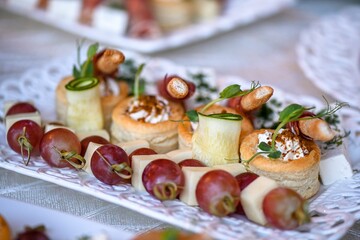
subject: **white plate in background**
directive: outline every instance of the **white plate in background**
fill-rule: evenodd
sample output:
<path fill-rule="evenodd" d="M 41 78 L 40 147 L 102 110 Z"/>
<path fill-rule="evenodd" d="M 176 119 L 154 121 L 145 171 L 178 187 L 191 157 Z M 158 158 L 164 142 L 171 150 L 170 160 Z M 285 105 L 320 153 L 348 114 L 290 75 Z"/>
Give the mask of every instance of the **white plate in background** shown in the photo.
<path fill-rule="evenodd" d="M 230 0 L 224 14 L 216 19 L 199 24 L 193 24 L 182 29 L 176 30 L 159 38 L 150 40 L 131 38 L 125 35 L 116 34 L 109 32 L 105 32 L 95 28 L 85 26 L 78 23 L 75 18 L 71 21 L 67 20 L 68 18 L 51 17 L 42 11 L 25 8 L 15 7 L 0 1 L 0 7 L 10 11 L 30 18 L 80 36 L 114 46 L 125 48 L 144 53 L 153 53 L 186 45 L 206 39 L 210 37 L 215 36 L 234 29 L 239 26 L 246 25 L 261 19 L 275 14 L 294 5 L 297 0 Z"/>
<path fill-rule="evenodd" d="M 81 237 L 88 236 L 88 237 L 103 236 L 107 236 L 106 240 L 117 240 L 120 236 L 122 240 L 130 240 L 135 234 L 119 230 L 110 226 L 91 221 L 87 219 L 50 209 L 45 208 L 11 199 L 0 197 L 0 215 L 2 215 L 9 225 L 12 233 L 13 239 L 19 233 L 24 231 L 25 226 L 34 227 L 41 225 L 44 225 L 46 229 L 46 233 L 49 238 L 53 240 L 77 240 Z"/>

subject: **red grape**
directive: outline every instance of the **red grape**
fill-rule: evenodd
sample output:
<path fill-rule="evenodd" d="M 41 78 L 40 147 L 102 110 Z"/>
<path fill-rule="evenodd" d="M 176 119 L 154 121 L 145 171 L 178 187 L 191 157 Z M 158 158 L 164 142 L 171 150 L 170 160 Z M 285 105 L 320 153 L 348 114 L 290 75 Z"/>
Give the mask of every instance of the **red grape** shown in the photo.
<path fill-rule="evenodd" d="M 33 105 L 27 102 L 18 102 L 11 106 L 6 113 L 6 116 L 8 116 L 21 113 L 30 113 L 38 111 Z"/>
<path fill-rule="evenodd" d="M 43 129 L 35 122 L 31 120 L 25 120 L 21 120 L 14 123 L 9 129 L 7 133 L 7 141 L 11 149 L 20 154 L 24 158 L 25 154 L 27 157 L 25 164 L 27 165 L 30 159 L 30 156 L 40 156 L 39 144 L 43 136 Z"/>
<path fill-rule="evenodd" d="M 145 168 L 142 175 L 142 181 L 147 192 L 153 196 L 160 200 L 170 200 L 174 199 L 179 195 L 183 188 L 185 179 L 180 167 L 174 162 L 168 159 L 158 159 L 149 163 Z"/>
<path fill-rule="evenodd" d="M 257 174 L 250 172 L 246 172 L 240 174 L 235 177 L 239 185 L 240 191 L 244 190 L 249 184 L 255 180 L 258 176 Z M 240 201 L 237 207 L 236 212 L 236 213 L 240 214 L 245 215 L 242 205 Z"/>
<path fill-rule="evenodd" d="M 287 230 L 293 229 L 304 223 L 310 222 L 310 218 L 306 208 L 307 208 L 307 203 L 298 193 L 291 189 L 283 187 L 279 187 L 270 191 L 265 197 L 263 201 L 263 211 L 269 225 L 280 229 Z"/>
<path fill-rule="evenodd" d="M 206 165 L 202 162 L 200 160 L 194 159 L 185 159 L 181 161 L 178 164 L 181 168 L 185 166 L 188 167 L 206 167 Z"/>
<path fill-rule="evenodd" d="M 93 136 L 89 136 L 81 140 L 81 154 L 79 155 L 83 156 L 85 155 L 87 148 L 90 142 L 93 142 L 99 144 L 109 144 L 110 142 L 104 138 L 100 136 L 96 135 L 91 135 Z"/>
<path fill-rule="evenodd" d="M 43 159 L 51 166 L 60 168 L 69 167 L 73 166 L 78 169 L 83 167 L 85 163 L 85 159 L 79 155 L 81 151 L 81 145 L 79 140 L 77 136 L 71 131 L 67 129 L 63 128 L 56 128 L 44 134 L 44 135 L 40 143 L 40 152 Z"/>
<path fill-rule="evenodd" d="M 101 181 L 107 184 L 112 185 L 123 183 L 127 183 L 131 177 L 132 171 L 129 165 L 129 160 L 127 155 L 125 151 L 120 147 L 116 145 L 112 144 L 106 144 L 97 148 L 91 158 L 90 166 L 93 173 L 96 178 Z"/>
<path fill-rule="evenodd" d="M 140 148 L 133 151 L 129 156 L 130 167 L 131 165 L 132 167 L 132 157 L 136 155 L 151 155 L 156 154 L 158 153 L 154 150 L 150 148 L 147 148 L 143 147 L 145 148 Z"/>
<path fill-rule="evenodd" d="M 197 185 L 196 190 L 196 198 L 200 207 L 205 211 L 216 216 L 222 217 L 235 212 L 235 211 L 240 199 L 240 189 L 236 178 L 229 173 L 223 170 L 212 170 L 203 175 L 200 179 Z"/>

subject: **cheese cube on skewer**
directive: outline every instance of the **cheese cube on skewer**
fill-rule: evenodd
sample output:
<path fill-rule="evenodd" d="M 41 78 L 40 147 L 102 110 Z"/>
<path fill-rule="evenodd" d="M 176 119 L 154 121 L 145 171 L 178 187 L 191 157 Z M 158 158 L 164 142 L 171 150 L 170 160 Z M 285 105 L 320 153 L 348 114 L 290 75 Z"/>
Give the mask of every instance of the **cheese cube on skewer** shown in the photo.
<path fill-rule="evenodd" d="M 41 117 L 39 112 L 35 112 L 31 113 L 21 113 L 7 116 L 5 119 L 6 133 L 7 133 L 10 127 L 16 122 L 22 120 L 31 120 L 35 122 L 40 126 L 42 125 L 41 122 Z"/>
<path fill-rule="evenodd" d="M 91 168 L 91 159 L 93 155 L 97 148 L 98 148 L 103 145 L 102 144 L 98 144 L 93 142 L 90 142 L 85 153 L 84 157 L 86 161 L 85 165 L 83 169 L 85 171 L 92 175 L 93 175 Z"/>
<path fill-rule="evenodd" d="M 99 136 L 109 141 L 110 141 L 110 137 L 109 132 L 104 129 L 100 129 L 102 130 L 85 131 L 80 131 L 76 132 L 76 134 L 78 137 L 80 141 L 87 137 L 92 136 Z"/>
<path fill-rule="evenodd" d="M 178 149 L 167 153 L 165 154 L 168 155 L 169 159 L 177 163 L 181 162 L 183 160 L 187 159 L 191 159 L 192 157 L 192 150 L 190 149 L 182 150 L 184 149 Z"/>
<path fill-rule="evenodd" d="M 208 167 L 183 167 L 182 170 L 184 174 L 185 180 L 184 188 L 180 194 L 180 200 L 185 203 L 191 206 L 195 206 L 199 204 L 198 203 L 196 197 L 196 190 L 197 184 L 202 176 L 206 173 L 212 170 L 212 168 Z"/>
<path fill-rule="evenodd" d="M 267 193 L 274 189 L 278 187 L 278 184 L 274 180 L 261 176 L 260 176 L 252 182 L 241 192 L 240 196 L 240 200 L 246 216 L 250 220 L 258 224 L 265 225 L 267 222 L 262 207 L 263 201 Z"/>
<path fill-rule="evenodd" d="M 149 143 L 145 140 L 132 140 L 134 141 L 123 142 L 116 144 L 119 146 L 129 155 L 135 150 L 141 148 L 148 148 L 150 147 Z"/>
<path fill-rule="evenodd" d="M 145 191 L 145 188 L 142 181 L 142 175 L 145 168 L 149 163 L 157 159 L 168 159 L 168 156 L 165 154 L 155 154 L 151 155 L 136 155 L 132 157 L 132 168 L 133 172 L 132 176 L 131 181 L 132 186 L 137 190 L 141 191 Z"/>

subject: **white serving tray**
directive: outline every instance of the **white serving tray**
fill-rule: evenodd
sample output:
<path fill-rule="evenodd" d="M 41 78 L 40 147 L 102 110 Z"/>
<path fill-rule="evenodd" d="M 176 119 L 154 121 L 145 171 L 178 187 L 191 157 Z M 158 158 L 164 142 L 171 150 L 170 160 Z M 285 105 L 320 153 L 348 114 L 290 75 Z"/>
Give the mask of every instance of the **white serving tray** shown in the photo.
<path fill-rule="evenodd" d="M 0 0 L 0 7 L 15 13 L 22 15 L 63 30 L 80 36 L 86 38 L 101 42 L 101 43 L 128 49 L 144 53 L 152 53 L 182 46 L 206 39 L 213 36 L 218 35 L 236 28 L 240 26 L 245 25 L 277 13 L 294 5 L 297 0 L 229 0 L 229 3 L 223 15 L 214 20 L 199 24 L 194 24 L 190 26 L 164 35 L 157 39 L 149 40 L 145 40 L 133 38 L 123 35 L 117 35 L 112 33 L 108 33 L 96 28 L 88 27 L 80 24 L 75 21 L 70 21 L 66 19 L 52 18 L 42 11 L 16 7 L 5 3 L 4 0 Z"/>
<path fill-rule="evenodd" d="M 4 125 L 0 124 L 0 167 L 22 174 L 54 183 L 127 208 L 145 215 L 193 232 L 205 232 L 214 238 L 227 240 L 234 239 L 340 239 L 360 216 L 360 196 L 358 188 L 360 184 L 360 174 L 358 173 L 350 179 L 339 181 L 326 189 L 323 187 L 319 194 L 311 200 L 310 209 L 313 214 L 312 223 L 292 231 L 282 231 L 257 225 L 238 215 L 221 218 L 216 217 L 206 213 L 199 208 L 189 206 L 178 200 L 160 202 L 145 192 L 136 191 L 131 185 L 125 184 L 114 186 L 106 185 L 84 171 L 67 168 L 60 169 L 51 167 L 41 158 L 33 158 L 28 166 L 24 165 L 21 156 L 10 149 L 6 142 Z M 34 69 L 27 72 L 19 79 L 8 79 L 0 82 L 0 107 L 7 100 L 32 100 L 39 109 L 44 119 L 51 121 L 55 119 L 55 89 L 60 79 L 69 74 L 69 70 L 74 62 L 73 58 L 56 60 L 39 69 Z M 127 53 L 128 59 L 134 57 L 137 62 L 147 62 L 146 66 L 143 72 L 147 79 L 154 81 L 166 73 L 183 75 L 192 71 L 202 71 L 209 74 L 209 82 L 215 82 L 216 73 L 208 69 L 190 68 L 181 67 L 162 59 L 145 59 L 140 56 Z M 306 96 L 294 96 L 275 87 L 276 98 L 286 102 L 291 102 L 295 99 L 300 100 L 304 105 L 319 106 L 322 101 Z M 231 83 L 237 83 L 244 86 L 250 83 L 238 77 L 221 77 L 222 81 L 217 83 L 221 88 Z M 0 117 L 4 116 L 3 110 L 0 110 Z"/>

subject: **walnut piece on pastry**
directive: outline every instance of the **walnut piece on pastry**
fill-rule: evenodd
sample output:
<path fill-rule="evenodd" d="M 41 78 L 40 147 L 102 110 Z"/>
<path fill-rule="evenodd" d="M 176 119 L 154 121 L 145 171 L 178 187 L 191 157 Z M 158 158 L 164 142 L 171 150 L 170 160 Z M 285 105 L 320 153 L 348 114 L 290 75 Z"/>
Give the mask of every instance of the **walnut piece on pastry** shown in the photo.
<path fill-rule="evenodd" d="M 114 109 L 112 115 L 112 124 L 110 130 L 113 142 L 122 142 L 142 139 L 148 141 L 152 149 L 159 153 L 165 153 L 174 150 L 178 148 L 178 134 L 177 130 L 178 126 L 178 120 L 182 119 L 184 115 L 184 107 L 179 103 L 171 102 L 159 97 L 151 96 L 141 96 L 137 99 L 130 97 L 120 102 Z M 160 103 L 163 107 L 158 106 L 159 102 L 164 102 Z M 160 108 L 164 108 L 165 110 L 160 110 Z"/>
<path fill-rule="evenodd" d="M 319 166 L 321 154 L 320 150 L 314 141 L 299 138 L 298 140 L 304 152 L 304 156 L 300 156 L 296 159 L 291 159 L 285 160 L 283 156 L 278 159 L 272 159 L 262 155 L 258 155 L 250 162 L 249 167 L 250 171 L 262 176 L 265 176 L 277 181 L 280 186 L 288 187 L 298 192 L 303 197 L 307 199 L 311 197 L 317 193 L 320 187 L 320 183 L 318 178 L 319 174 Z M 272 135 L 273 130 L 267 129 L 262 129 L 254 131 L 245 138 L 242 143 L 240 149 L 241 160 L 248 160 L 258 152 L 259 136 L 268 132 Z M 285 145 L 291 142 L 282 140 Z M 271 141 L 271 135 L 268 140 Z M 279 136 L 281 140 L 281 133 L 279 135 Z M 292 144 L 292 146 L 296 146 L 296 144 Z"/>

